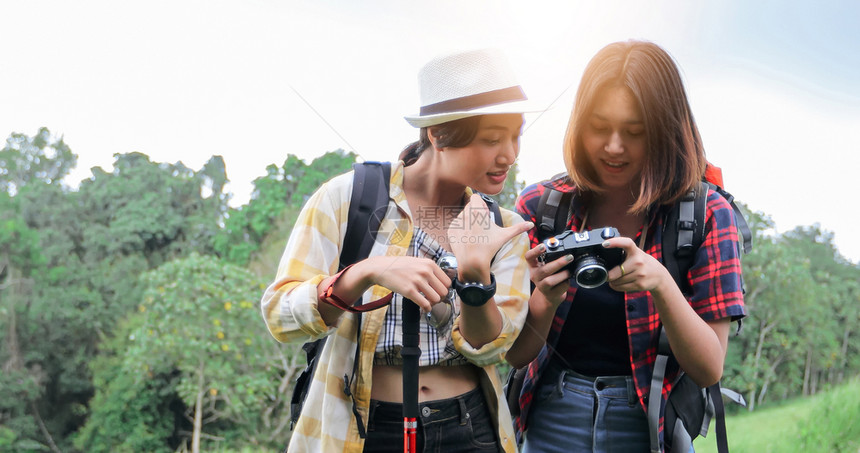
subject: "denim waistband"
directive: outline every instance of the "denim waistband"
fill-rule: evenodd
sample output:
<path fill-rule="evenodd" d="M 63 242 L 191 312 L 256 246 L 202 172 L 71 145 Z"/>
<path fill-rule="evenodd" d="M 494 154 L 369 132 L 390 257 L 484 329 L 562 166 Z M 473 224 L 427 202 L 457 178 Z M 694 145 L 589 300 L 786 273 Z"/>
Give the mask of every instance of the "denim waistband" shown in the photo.
<path fill-rule="evenodd" d="M 557 392 L 561 394 L 564 384 L 569 383 L 577 386 L 581 388 L 590 387 L 594 393 L 600 392 L 609 391 L 617 395 L 623 395 L 627 397 L 629 405 L 638 402 L 638 396 L 632 376 L 587 376 L 566 368 L 554 362 L 550 364 L 545 374 L 545 385 L 555 385 Z"/>
<path fill-rule="evenodd" d="M 422 424 L 426 425 L 449 420 L 453 418 L 459 418 L 462 425 L 470 417 L 469 413 L 486 405 L 481 388 L 477 387 L 469 392 L 450 398 L 438 400 L 419 402 L 419 414 Z M 382 419 L 387 420 L 394 419 L 402 421 L 402 403 L 379 401 L 371 399 L 369 418 L 378 420 Z"/>

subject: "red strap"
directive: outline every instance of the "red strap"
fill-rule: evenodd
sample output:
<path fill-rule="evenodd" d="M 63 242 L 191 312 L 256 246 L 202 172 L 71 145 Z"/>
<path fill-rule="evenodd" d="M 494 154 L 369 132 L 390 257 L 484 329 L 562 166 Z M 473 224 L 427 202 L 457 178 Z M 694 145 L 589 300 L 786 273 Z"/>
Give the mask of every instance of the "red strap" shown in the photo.
<path fill-rule="evenodd" d="M 345 302 L 341 298 L 334 294 L 334 285 L 344 272 L 351 267 L 351 264 L 336 274 L 329 284 L 322 292 L 319 296 L 319 299 L 344 311 L 355 313 L 365 312 L 380 308 L 388 304 L 391 300 L 393 296 L 393 292 L 377 300 L 364 305 L 353 306 Z"/>

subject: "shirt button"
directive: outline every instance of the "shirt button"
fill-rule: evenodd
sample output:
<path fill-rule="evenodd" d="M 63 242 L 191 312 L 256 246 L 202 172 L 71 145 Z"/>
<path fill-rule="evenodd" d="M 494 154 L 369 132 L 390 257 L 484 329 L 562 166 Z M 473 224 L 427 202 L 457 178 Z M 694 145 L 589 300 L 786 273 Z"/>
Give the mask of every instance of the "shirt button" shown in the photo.
<path fill-rule="evenodd" d="M 428 417 L 431 413 L 431 409 L 428 407 L 426 406 L 422 408 L 422 414 L 424 417 Z"/>
<path fill-rule="evenodd" d="M 632 312 L 635 311 L 635 305 L 633 303 L 629 303 L 628 305 L 627 303 L 627 310 L 628 312 Z"/>

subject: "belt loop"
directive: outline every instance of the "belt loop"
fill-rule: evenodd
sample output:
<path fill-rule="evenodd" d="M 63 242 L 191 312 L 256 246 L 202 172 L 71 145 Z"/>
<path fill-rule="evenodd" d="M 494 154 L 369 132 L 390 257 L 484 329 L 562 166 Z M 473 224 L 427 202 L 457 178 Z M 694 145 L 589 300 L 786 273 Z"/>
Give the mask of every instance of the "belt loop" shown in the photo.
<path fill-rule="evenodd" d="M 626 380 L 628 397 L 628 402 L 629 406 L 633 407 L 638 404 L 638 394 L 635 387 L 633 377 L 626 377 L 625 380 Z"/>
<path fill-rule="evenodd" d="M 466 425 L 470 417 L 467 409 L 465 400 L 461 395 L 456 398 L 459 405 L 460 415 L 460 425 L 462 426 Z"/>
<path fill-rule="evenodd" d="M 567 372 L 566 370 L 561 370 L 559 374 L 555 389 L 555 393 L 558 398 L 563 398 L 563 392 L 564 382 Z"/>

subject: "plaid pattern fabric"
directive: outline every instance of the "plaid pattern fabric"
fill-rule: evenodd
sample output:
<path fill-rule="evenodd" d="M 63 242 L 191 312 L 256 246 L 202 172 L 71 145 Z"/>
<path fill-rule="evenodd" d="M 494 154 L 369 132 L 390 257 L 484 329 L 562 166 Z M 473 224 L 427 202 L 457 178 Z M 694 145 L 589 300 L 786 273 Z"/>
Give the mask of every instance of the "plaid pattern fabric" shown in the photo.
<path fill-rule="evenodd" d="M 447 335 L 448 331 L 447 326 L 440 326 L 439 331 L 428 323 L 425 316 L 421 316 L 419 323 L 419 343 L 421 347 L 421 354 L 419 358 L 419 366 L 442 365 L 447 366 L 465 364 L 469 362 L 455 348 L 451 336 Z M 383 365 L 402 365 L 403 361 L 400 353 L 402 346 L 402 319 L 403 297 L 395 293 L 387 311 L 384 321 L 384 326 L 377 344 L 374 360 L 374 364 Z M 408 252 L 409 256 L 430 258 L 437 262 L 447 253 L 434 239 L 420 228 L 414 227 L 413 236 Z M 454 299 L 455 313 L 459 313 L 459 298 Z M 449 323 L 453 323 L 453 315 Z"/>
<path fill-rule="evenodd" d="M 280 342 L 304 342 L 328 336 L 300 418 L 293 432 L 288 452 L 362 452 L 364 443 L 358 433 L 357 422 L 352 412 L 352 399 L 343 393 L 344 376 L 352 376 L 358 329 L 361 335 L 359 360 L 356 376 L 349 384 L 363 422 L 367 423 L 371 390 L 372 361 L 388 307 L 362 314 L 344 313 L 335 327 L 326 327 L 317 309 L 317 285 L 325 278 L 337 272 L 338 260 L 345 233 L 353 179 L 351 172 L 329 180 L 306 202 L 287 243 L 275 280 L 265 291 L 261 301 L 262 314 L 270 333 Z M 514 453 L 516 448 L 513 426 L 501 389 L 502 384 L 494 364 L 500 362 L 520 331 L 525 320 L 529 293 L 528 267 L 522 257 L 528 249 L 527 235 L 521 235 L 502 246 L 491 266 L 497 281 L 496 303 L 502 317 L 502 330 L 494 341 L 476 349 L 464 340 L 455 321 L 451 336 L 455 350 L 473 364 L 483 368 L 481 385 L 495 420 L 504 451 Z M 392 165 L 389 206 L 370 256 L 407 256 L 412 239 L 414 226 L 402 187 L 403 164 Z M 375 285 L 363 295 L 364 303 L 386 296 L 389 290 Z M 502 210 L 504 225 L 522 222 L 521 217 L 510 211 Z"/>
<path fill-rule="evenodd" d="M 687 276 L 693 289 L 689 302 L 696 312 L 707 322 L 728 317 L 735 321 L 745 316 L 741 283 L 741 265 L 737 245 L 738 235 L 731 207 L 725 199 L 714 191 L 708 191 L 705 238 L 695 257 Z M 660 320 L 649 291 L 625 293 L 628 335 L 631 351 L 631 366 L 637 393 L 644 411 L 647 407 L 647 397 L 658 345 Z M 526 430 L 528 413 L 533 400 L 533 393 L 542 373 L 550 362 L 552 349 L 556 345 L 564 323 L 571 309 L 577 286 L 572 284 L 565 299 L 558 308 L 544 347 L 536 359 L 529 364 L 520 398 L 521 414 L 515 421 L 518 438 Z M 586 209 L 575 188 L 565 176 L 526 187 L 518 198 L 516 208 L 523 218 L 538 223 L 535 218 L 540 198 L 548 187 L 567 192 L 573 192 L 572 213 L 567 229 L 579 230 Z M 656 210 L 650 214 L 645 251 L 662 262 L 663 212 Z M 671 361 L 662 395 L 660 430 L 662 435 L 662 415 L 671 385 L 678 372 L 677 362 Z M 529 233 L 532 248 L 538 244 L 535 228 Z"/>

